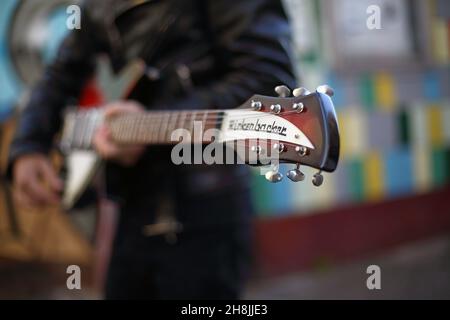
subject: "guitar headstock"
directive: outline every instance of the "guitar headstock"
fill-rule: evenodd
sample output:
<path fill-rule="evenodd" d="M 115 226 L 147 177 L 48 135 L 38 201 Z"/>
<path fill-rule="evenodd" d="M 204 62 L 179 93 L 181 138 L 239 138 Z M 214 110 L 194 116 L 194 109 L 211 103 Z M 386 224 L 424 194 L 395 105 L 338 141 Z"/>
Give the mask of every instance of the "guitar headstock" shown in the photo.
<path fill-rule="evenodd" d="M 249 115 L 242 121 L 242 125 L 234 123 L 228 124 L 228 129 L 241 130 L 249 128 L 253 131 L 259 131 L 259 137 L 250 144 L 248 139 L 246 145 L 249 157 L 256 154 L 260 162 L 267 164 L 267 160 L 275 160 L 281 163 L 291 163 L 297 165 L 294 169 L 287 172 L 287 177 L 295 182 L 304 180 L 304 175 L 300 170 L 301 164 L 320 170 L 314 175 L 313 184 L 317 186 L 321 185 L 323 181 L 322 171 L 333 172 L 337 167 L 339 156 L 339 132 L 337 119 L 332 99 L 333 91 L 328 85 L 321 85 L 313 93 L 304 88 L 293 89 L 292 96 L 290 89 L 285 86 L 279 86 L 274 89 L 278 97 L 255 95 L 242 105 L 240 109 L 256 111 L 260 116 L 251 120 Z M 266 178 L 272 182 L 280 182 L 284 176 L 276 169 L 266 174 Z"/>

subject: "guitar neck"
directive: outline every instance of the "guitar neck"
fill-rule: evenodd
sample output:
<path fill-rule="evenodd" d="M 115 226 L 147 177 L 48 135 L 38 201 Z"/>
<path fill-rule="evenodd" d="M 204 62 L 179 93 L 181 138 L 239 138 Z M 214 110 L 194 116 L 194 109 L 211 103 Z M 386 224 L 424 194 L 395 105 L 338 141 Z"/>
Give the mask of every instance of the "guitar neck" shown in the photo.
<path fill-rule="evenodd" d="M 183 129 L 185 133 L 189 133 L 191 139 L 191 143 L 207 143 L 211 141 L 204 138 L 203 132 L 209 129 L 220 129 L 222 124 L 223 117 L 225 113 L 220 110 L 194 110 L 190 111 L 148 111 L 144 113 L 128 114 L 116 117 L 109 121 L 109 126 L 113 139 L 120 144 L 146 144 L 150 145 L 167 144 L 174 144 L 180 142 L 172 136 L 175 130 L 179 129 Z"/>

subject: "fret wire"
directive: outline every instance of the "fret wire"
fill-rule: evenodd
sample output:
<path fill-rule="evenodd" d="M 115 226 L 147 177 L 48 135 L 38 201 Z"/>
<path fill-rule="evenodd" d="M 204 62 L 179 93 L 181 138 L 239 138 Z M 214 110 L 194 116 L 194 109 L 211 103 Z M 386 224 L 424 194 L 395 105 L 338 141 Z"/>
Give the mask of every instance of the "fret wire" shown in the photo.
<path fill-rule="evenodd" d="M 162 112 L 160 113 L 160 117 L 158 121 L 157 122 L 158 126 L 156 138 L 156 141 L 159 145 L 160 141 L 160 132 L 162 128 L 163 124 L 164 121 L 163 121 L 165 114 L 166 113 Z"/>
<path fill-rule="evenodd" d="M 159 142 L 162 143 L 165 141 L 165 136 L 168 123 L 167 122 L 168 113 L 166 112 L 165 111 L 162 119 L 161 122 L 161 128 L 160 133 Z"/>
<path fill-rule="evenodd" d="M 164 129 L 166 121 L 165 122 L 166 112 L 163 112 L 161 118 L 159 122 L 160 124 L 158 139 L 158 143 L 161 143 L 163 139 L 162 138 L 164 135 Z"/>
<path fill-rule="evenodd" d="M 142 138 L 142 116 L 138 116 L 140 117 L 136 117 L 136 132 L 137 130 L 136 139 L 136 143 L 140 143 L 140 142 Z"/>
<path fill-rule="evenodd" d="M 196 120 L 197 111 L 193 111 L 191 115 L 190 127 L 191 137 L 193 136 L 194 132 L 194 122 L 196 121 L 195 118 Z"/>
<path fill-rule="evenodd" d="M 172 126 L 172 117 L 177 114 L 174 112 L 169 112 L 168 123 L 166 130 L 165 136 L 165 140 L 166 142 L 170 142 L 170 139 L 172 131 L 173 131 Z"/>
<path fill-rule="evenodd" d="M 154 123 L 153 116 L 149 114 L 148 116 L 147 114 L 146 120 L 148 124 L 147 125 L 148 129 L 147 129 L 149 133 L 149 141 L 152 143 L 154 143 L 154 130 L 155 126 Z"/>
<path fill-rule="evenodd" d="M 141 121 L 141 143 L 145 143 L 147 140 L 147 123 L 145 117 L 143 115 L 140 117 Z"/>
<path fill-rule="evenodd" d="M 78 131 L 79 130 L 77 137 L 77 142 L 76 144 L 78 148 L 82 148 L 83 144 L 83 137 L 85 133 L 85 111 L 80 112 L 79 121 Z"/>
<path fill-rule="evenodd" d="M 202 121 L 202 125 L 204 130 L 221 123 L 226 116 L 218 114 L 224 110 L 207 110 L 203 111 L 195 110 L 192 111 L 173 111 L 167 112 L 153 111 L 143 115 L 138 115 L 134 114 L 123 118 L 115 124 L 115 135 L 119 136 L 119 140 L 128 141 L 156 142 L 160 143 L 170 141 L 170 136 L 174 129 L 183 128 L 193 134 L 194 124 L 195 121 Z M 91 126 L 86 128 L 85 121 L 76 121 L 75 135 L 77 139 L 75 139 L 74 144 L 83 146 L 84 134 L 80 142 L 80 137 L 79 132 L 84 130 L 86 135 L 90 130 Z M 79 116 L 76 120 L 81 120 Z M 287 112 L 283 114 L 288 114 L 291 112 Z"/>
<path fill-rule="evenodd" d="M 151 128 L 151 133 L 152 131 L 151 138 L 151 142 L 154 143 L 156 142 L 155 136 L 156 130 L 156 125 L 153 125 Z M 154 116 L 156 117 L 158 114 L 158 112 L 155 112 Z M 151 118 L 150 120 L 152 121 Z"/>
<path fill-rule="evenodd" d="M 122 119 L 121 123 L 120 121 L 119 138 L 120 140 L 124 140 L 125 138 L 124 134 L 125 130 L 124 131 L 125 123 L 124 119 Z"/>
<path fill-rule="evenodd" d="M 186 118 L 187 116 L 187 112 L 185 111 L 182 112 L 182 117 L 180 117 L 180 124 L 179 128 L 183 128 L 184 130 Z"/>
<path fill-rule="evenodd" d="M 133 126 L 130 120 L 130 116 L 129 114 L 126 118 L 126 122 L 128 129 L 128 139 L 129 141 L 133 141 L 135 137 L 135 129 L 136 131 L 134 124 Z"/>
<path fill-rule="evenodd" d="M 168 116 L 166 128 L 165 132 L 164 141 L 165 142 L 169 142 L 170 140 L 171 131 L 170 127 L 171 129 L 170 123 L 171 125 L 171 119 L 174 113 L 173 110 L 172 112 L 168 112 Z"/>
<path fill-rule="evenodd" d="M 160 115 L 158 120 L 157 123 L 158 126 L 156 132 L 156 143 L 159 143 L 160 136 L 160 132 L 162 125 L 162 119 L 164 115 L 163 112 L 160 112 Z"/>
<path fill-rule="evenodd" d="M 162 124 L 159 126 L 158 135 L 158 142 L 162 142 L 161 141 L 164 135 L 164 130 L 166 121 L 165 116 L 166 118 L 166 114 L 165 111 L 162 115 L 160 122 Z"/>
<path fill-rule="evenodd" d="M 170 120 L 169 122 L 170 124 L 167 131 L 166 140 L 167 142 L 171 142 L 171 136 L 173 132 L 176 128 L 176 121 L 178 116 L 178 112 L 174 111 L 175 112 L 171 112 Z"/>
<path fill-rule="evenodd" d="M 88 118 L 88 126 L 85 138 L 84 143 L 85 148 L 88 149 L 91 145 L 92 137 L 95 131 L 96 123 L 96 119 L 97 113 L 94 109 L 90 112 L 90 116 Z"/>
<path fill-rule="evenodd" d="M 207 110 L 205 111 L 204 112 L 202 121 L 203 131 L 206 131 L 207 129 L 207 123 L 206 121 L 208 116 L 208 112 Z"/>
<path fill-rule="evenodd" d="M 149 124 L 150 124 L 148 120 L 148 116 L 147 115 L 143 115 L 142 117 L 143 121 L 143 125 L 145 129 L 143 133 L 143 142 L 150 142 L 150 136 L 149 132 L 150 132 L 149 128 Z"/>

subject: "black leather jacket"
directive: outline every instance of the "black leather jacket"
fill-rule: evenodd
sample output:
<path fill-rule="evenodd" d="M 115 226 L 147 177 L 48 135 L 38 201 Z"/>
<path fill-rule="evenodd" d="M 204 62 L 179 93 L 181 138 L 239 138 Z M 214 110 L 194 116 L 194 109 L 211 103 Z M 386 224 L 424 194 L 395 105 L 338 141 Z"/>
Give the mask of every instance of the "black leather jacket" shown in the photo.
<path fill-rule="evenodd" d="M 273 88 L 281 83 L 291 87 L 295 85 L 289 54 L 290 35 L 287 20 L 280 1 L 272 0 L 195 0 L 147 1 L 140 5 L 129 8 L 131 1 L 103 0 L 99 1 L 87 1 L 82 14 L 82 29 L 73 31 L 62 44 L 56 59 L 47 69 L 42 80 L 33 91 L 30 101 L 22 116 L 11 150 L 11 161 L 23 154 L 34 152 L 47 153 L 52 146 L 54 135 L 60 129 L 62 109 L 78 96 L 87 79 L 92 76 L 95 69 L 95 58 L 100 54 L 107 54 L 117 72 L 130 60 L 138 56 L 144 59 L 149 66 L 159 71 L 159 77 L 143 79 L 131 98 L 138 100 L 150 109 L 178 109 L 233 108 L 238 106 L 255 93 L 273 95 Z M 247 183 L 247 176 L 242 171 L 243 166 L 175 166 L 171 164 L 169 150 L 160 147 L 150 149 L 136 167 L 128 169 L 108 163 L 108 174 L 111 193 L 117 196 L 128 210 L 140 210 L 148 207 L 162 190 L 182 201 L 204 194 L 212 195 L 229 192 L 230 196 L 240 193 Z M 188 79 L 179 76 L 180 66 L 189 73 Z"/>

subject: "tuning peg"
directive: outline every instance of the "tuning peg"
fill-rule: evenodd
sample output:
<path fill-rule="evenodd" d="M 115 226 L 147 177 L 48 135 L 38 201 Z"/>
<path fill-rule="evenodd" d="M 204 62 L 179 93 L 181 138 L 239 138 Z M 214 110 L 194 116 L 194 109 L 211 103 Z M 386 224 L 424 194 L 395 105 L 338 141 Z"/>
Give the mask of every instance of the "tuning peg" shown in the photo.
<path fill-rule="evenodd" d="M 311 92 L 307 89 L 303 87 L 299 87 L 301 88 L 297 88 L 293 90 L 293 95 L 296 97 L 301 97 L 309 95 Z"/>
<path fill-rule="evenodd" d="M 305 107 L 303 103 L 299 102 L 298 103 L 294 103 L 292 107 L 296 112 L 301 113 L 305 110 Z"/>
<path fill-rule="evenodd" d="M 283 180 L 283 175 L 278 171 L 268 171 L 265 175 L 265 177 L 268 181 L 273 183 L 277 183 Z"/>
<path fill-rule="evenodd" d="M 282 106 L 279 104 L 273 104 L 275 105 L 271 105 L 270 110 L 271 112 L 275 114 L 279 114 L 282 110 Z"/>
<path fill-rule="evenodd" d="M 282 143 L 274 143 L 272 147 L 274 151 L 280 154 L 284 152 L 285 150 L 286 152 L 286 148 L 284 144 Z"/>
<path fill-rule="evenodd" d="M 255 111 L 260 111 L 262 108 L 262 103 L 259 101 L 252 100 L 251 104 L 251 108 Z"/>
<path fill-rule="evenodd" d="M 299 170 L 300 166 L 298 163 L 297 166 L 295 169 L 288 171 L 287 176 L 291 181 L 295 182 L 299 182 L 304 180 L 305 179 L 305 175 Z"/>
<path fill-rule="evenodd" d="M 288 87 L 284 85 L 280 85 L 280 86 L 275 87 L 275 91 L 279 96 L 280 97 L 289 97 L 291 93 L 291 91 Z"/>
<path fill-rule="evenodd" d="M 251 149 L 251 151 L 259 155 L 262 154 L 263 149 L 262 148 L 261 146 L 257 145 L 256 146 L 252 146 Z"/>
<path fill-rule="evenodd" d="M 306 156 L 308 153 L 308 149 L 306 147 L 302 146 L 297 146 L 295 149 L 296 152 L 302 157 Z"/>
<path fill-rule="evenodd" d="M 312 182 L 314 186 L 318 187 L 322 185 L 323 183 L 323 174 L 322 176 L 321 171 L 317 172 L 319 173 L 314 174 Z"/>
<path fill-rule="evenodd" d="M 316 91 L 320 93 L 322 93 L 328 95 L 330 97 L 332 97 L 334 95 L 334 91 L 330 86 L 326 85 L 322 85 L 318 87 L 317 87 Z"/>

